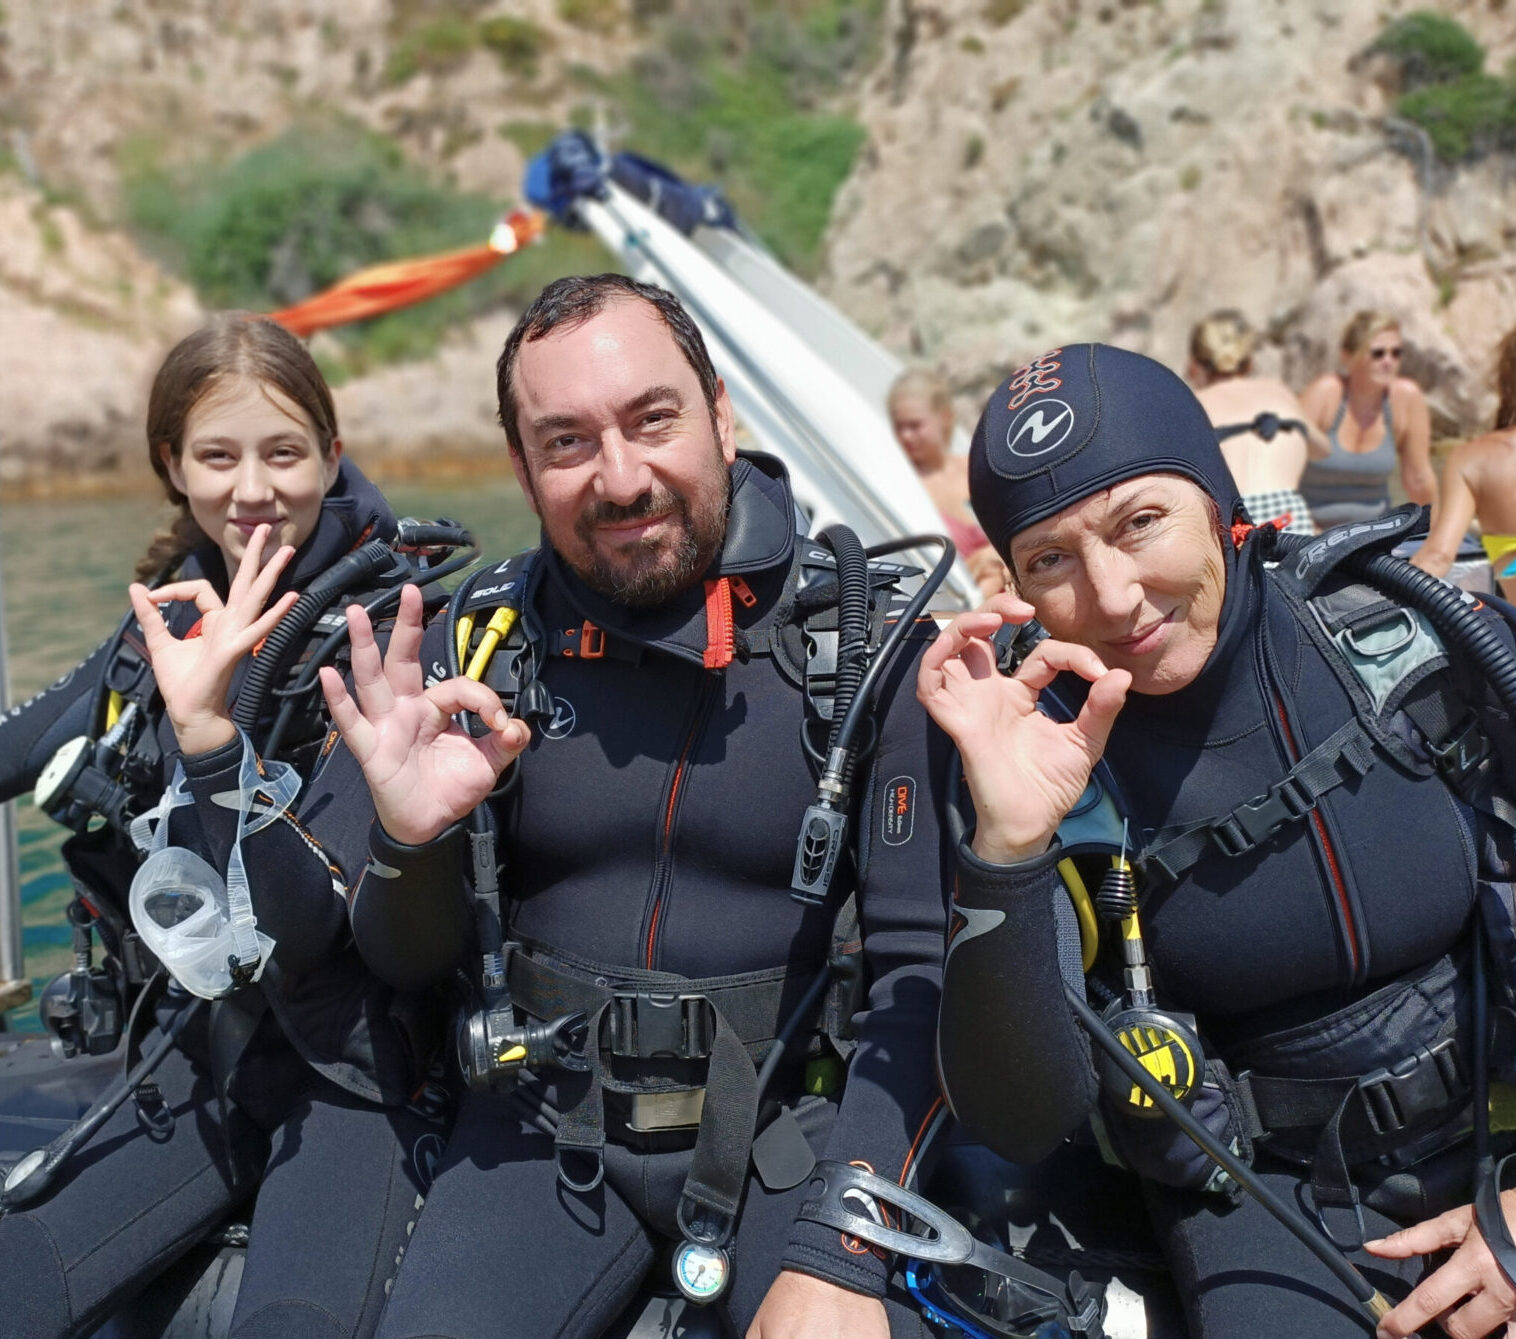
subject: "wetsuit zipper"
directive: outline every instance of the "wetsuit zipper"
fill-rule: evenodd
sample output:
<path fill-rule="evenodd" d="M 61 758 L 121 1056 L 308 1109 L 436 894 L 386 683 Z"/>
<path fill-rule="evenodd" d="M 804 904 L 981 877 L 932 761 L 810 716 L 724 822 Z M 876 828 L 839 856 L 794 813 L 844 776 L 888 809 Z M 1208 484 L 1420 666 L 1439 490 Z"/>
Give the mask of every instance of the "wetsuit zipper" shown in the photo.
<path fill-rule="evenodd" d="M 721 676 L 708 673 L 703 675 L 691 714 L 690 724 L 666 791 L 662 809 L 658 851 L 649 896 L 649 909 L 644 936 L 644 967 L 654 970 L 660 925 L 666 896 L 672 877 L 672 846 L 690 758 L 697 740 L 703 730 Z"/>
<path fill-rule="evenodd" d="M 1313 832 L 1318 855 L 1323 864 L 1334 898 L 1333 910 L 1353 984 L 1359 984 L 1365 978 L 1358 930 L 1340 863 L 1318 805 L 1309 812 L 1309 823 Z M 1271 694 L 1288 762 L 1293 767 L 1301 755 L 1292 731 L 1282 697 L 1277 690 L 1271 687 Z"/>

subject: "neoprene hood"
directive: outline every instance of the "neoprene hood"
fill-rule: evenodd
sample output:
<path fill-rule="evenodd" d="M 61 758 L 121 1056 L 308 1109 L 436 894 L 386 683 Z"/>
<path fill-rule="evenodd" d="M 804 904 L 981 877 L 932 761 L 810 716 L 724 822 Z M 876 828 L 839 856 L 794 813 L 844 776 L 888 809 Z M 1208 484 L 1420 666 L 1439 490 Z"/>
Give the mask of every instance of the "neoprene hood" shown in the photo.
<path fill-rule="evenodd" d="M 1018 532 L 1115 483 L 1150 473 L 1175 473 L 1191 479 L 1217 503 L 1223 523 L 1229 525 L 1241 515 L 1241 500 L 1206 413 L 1182 378 L 1151 358 L 1107 345 L 1079 344 L 1051 350 L 1014 373 L 992 393 L 973 435 L 969 467 L 971 503 L 983 529 L 1002 556 Z"/>

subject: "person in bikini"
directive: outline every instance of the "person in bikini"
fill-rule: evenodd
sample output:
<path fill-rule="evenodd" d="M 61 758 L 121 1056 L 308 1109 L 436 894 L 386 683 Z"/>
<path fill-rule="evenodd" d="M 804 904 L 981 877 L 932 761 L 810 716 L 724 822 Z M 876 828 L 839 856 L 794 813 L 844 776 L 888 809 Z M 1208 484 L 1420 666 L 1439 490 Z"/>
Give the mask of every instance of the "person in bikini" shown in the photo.
<path fill-rule="evenodd" d="M 1430 456 L 1430 416 L 1424 394 L 1415 382 L 1399 374 L 1404 345 L 1397 318 L 1380 311 L 1359 311 L 1345 328 L 1340 345 L 1344 373 L 1319 377 L 1300 396 L 1309 421 L 1326 431 L 1330 455 L 1306 466 L 1300 485 L 1321 528 L 1349 521 L 1371 520 L 1385 513 L 1390 507 L 1388 482 L 1398 460 L 1402 487 L 1411 502 L 1436 505 L 1437 483 Z"/>
<path fill-rule="evenodd" d="M 1327 458 L 1331 444 L 1318 427 L 1306 421 L 1305 410 L 1289 388 L 1276 379 L 1254 375 L 1251 364 L 1258 336 L 1238 310 L 1227 309 L 1213 312 L 1192 329 L 1187 377 L 1216 430 L 1222 454 L 1238 485 L 1249 516 L 1257 524 L 1273 523 L 1298 534 L 1316 533 L 1310 507 L 1298 487 L 1309 456 L 1313 461 Z"/>
<path fill-rule="evenodd" d="M 1496 357 L 1496 379 L 1499 401 L 1492 430 L 1457 446 L 1449 456 L 1430 534 L 1411 561 L 1432 575 L 1445 577 L 1454 561 L 1462 538 L 1476 518 L 1500 593 L 1508 600 L 1516 601 L 1516 327 L 1501 340 Z"/>

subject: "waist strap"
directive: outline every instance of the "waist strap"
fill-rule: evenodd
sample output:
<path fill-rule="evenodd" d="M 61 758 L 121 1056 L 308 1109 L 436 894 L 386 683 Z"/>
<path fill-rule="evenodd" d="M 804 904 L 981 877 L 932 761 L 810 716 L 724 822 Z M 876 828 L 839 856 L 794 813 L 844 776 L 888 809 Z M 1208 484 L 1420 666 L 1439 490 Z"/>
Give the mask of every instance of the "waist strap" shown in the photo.
<path fill-rule="evenodd" d="M 1318 1221 L 1329 1237 L 1346 1250 L 1362 1246 L 1363 1226 L 1359 1197 L 1349 1167 L 1397 1152 L 1419 1158 L 1436 1150 L 1424 1142 L 1430 1137 L 1443 1147 L 1461 1124 L 1472 1090 L 1467 1064 L 1455 1038 L 1449 1037 L 1429 1048 L 1422 1048 L 1393 1066 L 1355 1077 L 1309 1079 L 1243 1074 L 1237 1080 L 1264 1133 L 1282 1135 L 1287 1144 L 1291 1132 L 1317 1133 L 1312 1160 L 1312 1189 Z M 1344 1211 L 1349 1221 L 1333 1228 L 1326 1217 L 1329 1211 Z"/>
<path fill-rule="evenodd" d="M 727 977 L 689 979 L 675 974 L 551 962 L 515 946 L 508 956 L 507 977 L 514 1004 L 543 1020 L 566 1013 L 582 1013 L 589 1019 L 585 1055 L 588 1083 L 580 1101 L 560 1115 L 555 1140 L 559 1177 L 569 1189 L 583 1193 L 594 1189 L 603 1178 L 605 1134 L 604 1093 L 608 1088 L 631 1092 L 668 1089 L 671 1081 L 655 1074 L 633 1082 L 606 1074 L 604 1053 L 631 1061 L 706 1060 L 705 1097 L 690 1167 L 676 1213 L 684 1238 L 723 1247 L 733 1231 L 745 1184 L 761 1095 L 754 1055 L 775 1043 L 806 992 L 806 976 L 786 966 Z"/>
<path fill-rule="evenodd" d="M 515 948 L 509 955 L 507 979 L 512 1000 L 520 1008 L 544 1022 L 566 1013 L 603 1014 L 605 1023 L 599 1038 L 604 1049 L 619 1058 L 701 1060 L 711 1056 L 718 1015 L 740 1045 L 760 1061 L 804 993 L 809 976 L 786 966 L 734 976 L 692 979 L 673 974 L 628 969 L 570 968 Z"/>

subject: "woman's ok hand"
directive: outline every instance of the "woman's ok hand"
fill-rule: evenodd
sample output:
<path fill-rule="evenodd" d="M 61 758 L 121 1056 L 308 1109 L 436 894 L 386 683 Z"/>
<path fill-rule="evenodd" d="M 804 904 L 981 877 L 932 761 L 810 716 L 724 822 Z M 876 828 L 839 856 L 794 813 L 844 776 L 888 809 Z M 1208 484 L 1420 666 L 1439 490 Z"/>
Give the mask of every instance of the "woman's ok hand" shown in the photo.
<path fill-rule="evenodd" d="M 995 648 L 989 639 L 1006 623 L 1024 623 L 1033 616 L 1033 607 L 1009 593 L 994 597 L 978 610 L 957 616 L 924 655 L 918 672 L 917 697 L 958 747 L 978 820 L 972 850 L 990 863 L 1011 863 L 1046 851 L 1060 822 L 1083 794 L 1132 681 L 1127 670 L 1108 670 L 1093 651 L 1077 644 L 1042 641 L 1010 678 L 999 673 Z M 1092 684 L 1083 708 L 1072 723 L 1060 724 L 1035 709 L 1041 691 L 1064 671 L 1075 672 Z"/>
<path fill-rule="evenodd" d="M 422 600 L 418 588 L 406 586 L 386 653 L 381 658 L 367 614 L 357 605 L 347 608 L 356 703 L 333 668 L 319 671 L 331 717 L 363 771 L 382 827 L 395 841 L 416 846 L 432 840 L 489 796 L 500 774 L 531 741 L 527 724 L 508 715 L 498 696 L 484 684 L 459 676 L 425 688 L 419 655 L 422 639 Z M 490 728 L 487 735 L 476 739 L 453 722 L 454 714 L 472 711 Z"/>
<path fill-rule="evenodd" d="M 1378 1322 L 1378 1339 L 1398 1339 L 1421 1332 L 1435 1320 L 1452 1339 L 1475 1339 L 1497 1333 L 1509 1334 L 1508 1325 L 1516 1314 L 1516 1287 L 1502 1270 L 1476 1224 L 1472 1206 L 1466 1205 L 1364 1245 L 1371 1254 L 1392 1260 L 1451 1252 L 1440 1265 L 1425 1276 L 1410 1294 Z M 1501 1207 L 1508 1224 L 1516 1225 L 1516 1189 L 1501 1193 Z"/>
<path fill-rule="evenodd" d="M 128 587 L 133 609 L 142 629 L 155 680 L 182 751 L 188 755 L 208 752 L 234 739 L 236 731 L 229 714 L 228 703 L 235 667 L 269 634 L 298 599 L 298 593 L 290 590 L 265 611 L 264 606 L 295 550 L 284 545 L 263 564 L 262 556 L 271 528 L 263 524 L 252 532 L 224 603 L 207 580 L 194 580 L 169 583 L 152 590 L 137 582 Z M 179 639 L 170 632 L 158 606 L 168 602 L 193 603 L 201 614 L 198 635 Z"/>

